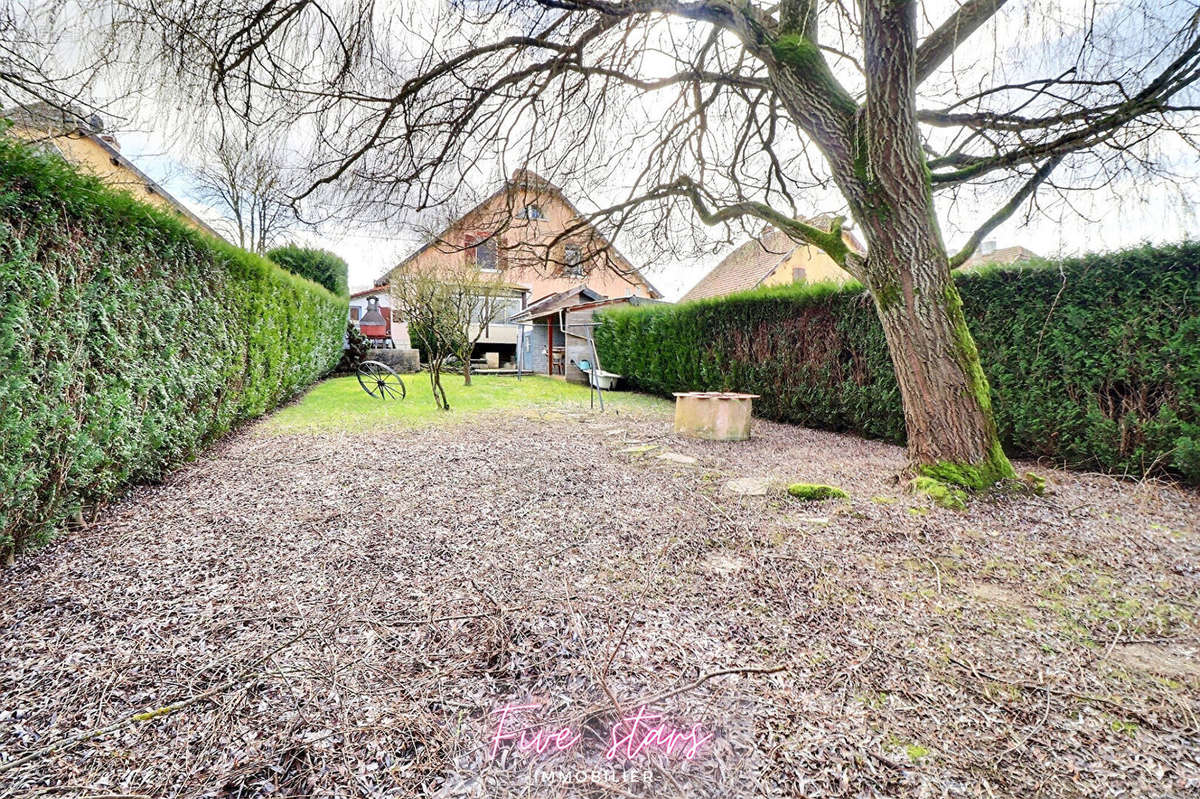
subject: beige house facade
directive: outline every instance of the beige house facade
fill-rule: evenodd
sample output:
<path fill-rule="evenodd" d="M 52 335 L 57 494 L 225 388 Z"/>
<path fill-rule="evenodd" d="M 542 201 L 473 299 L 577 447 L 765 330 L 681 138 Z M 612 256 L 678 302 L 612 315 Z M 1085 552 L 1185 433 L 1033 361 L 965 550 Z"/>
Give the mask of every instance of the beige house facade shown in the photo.
<path fill-rule="evenodd" d="M 454 276 L 467 266 L 492 279 L 510 297 L 502 312 L 486 324 L 476 355 L 499 352 L 502 360 L 516 364 L 529 328 L 511 320 L 525 308 L 547 298 L 585 286 L 600 296 L 659 299 L 662 295 L 622 253 L 589 223 L 558 187 L 529 170 L 519 170 L 494 193 L 439 232 L 424 245 L 374 282 L 380 288 L 404 273 L 415 273 Z"/>
<path fill-rule="evenodd" d="M 104 124 L 97 114 L 85 119 L 74 113 L 42 102 L 0 111 L 0 116 L 13 123 L 7 134 L 61 157 L 81 170 L 98 178 L 110 187 L 127 192 L 136 198 L 177 216 L 187 224 L 217 238 L 223 238 L 216 231 L 141 170 L 121 153 L 119 142 L 113 134 L 105 131 Z"/>
<path fill-rule="evenodd" d="M 500 189 L 451 224 L 397 266 L 376 280 L 376 286 L 388 283 L 395 271 L 410 270 L 437 273 L 452 273 L 464 260 L 485 273 L 495 274 L 501 282 L 525 290 L 533 301 L 585 284 L 607 296 L 638 296 L 661 299 L 662 294 L 594 226 L 590 225 L 560 189 L 529 170 L 518 170 Z"/>
<path fill-rule="evenodd" d="M 680 301 L 684 302 L 726 295 L 759 287 L 799 283 L 844 283 L 853 279 L 823 251 L 813 245 L 797 242 L 784 232 L 772 227 L 766 227 L 761 234 L 735 249 L 685 294 Z M 828 229 L 833 221 L 826 216 L 805 220 L 808 224 Z M 844 232 L 843 239 L 851 249 L 862 251 L 861 244 L 848 232 Z"/>

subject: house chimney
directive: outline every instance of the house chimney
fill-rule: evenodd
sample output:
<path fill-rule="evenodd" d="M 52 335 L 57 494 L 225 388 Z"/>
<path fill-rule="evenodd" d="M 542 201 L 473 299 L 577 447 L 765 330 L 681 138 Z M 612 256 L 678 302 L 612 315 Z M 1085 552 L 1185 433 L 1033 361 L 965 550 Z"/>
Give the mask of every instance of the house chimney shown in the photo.
<path fill-rule="evenodd" d="M 985 240 L 980 247 L 980 255 L 986 255 L 994 253 L 996 249 L 996 244 L 995 240 Z"/>

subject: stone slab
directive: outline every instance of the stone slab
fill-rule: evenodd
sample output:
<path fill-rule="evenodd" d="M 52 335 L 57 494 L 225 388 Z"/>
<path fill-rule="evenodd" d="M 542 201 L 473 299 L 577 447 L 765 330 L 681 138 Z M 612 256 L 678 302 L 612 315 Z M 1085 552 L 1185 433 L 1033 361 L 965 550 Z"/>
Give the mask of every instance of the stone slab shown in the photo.
<path fill-rule="evenodd" d="M 746 496 L 764 496 L 771 490 L 772 481 L 768 478 L 754 477 L 732 479 L 724 484 L 724 490 L 729 493 Z"/>

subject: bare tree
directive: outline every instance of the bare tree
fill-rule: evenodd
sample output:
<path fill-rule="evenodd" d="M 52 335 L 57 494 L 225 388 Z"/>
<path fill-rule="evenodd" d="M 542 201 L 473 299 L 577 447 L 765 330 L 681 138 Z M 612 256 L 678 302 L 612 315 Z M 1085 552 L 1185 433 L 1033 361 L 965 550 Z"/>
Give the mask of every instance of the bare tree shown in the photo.
<path fill-rule="evenodd" d="M 513 289 L 504 283 L 499 273 L 485 273 L 468 260 L 452 269 L 449 274 L 443 271 L 439 273 L 447 284 L 447 290 L 453 298 L 454 322 L 458 329 L 456 354 L 461 361 L 465 385 L 471 385 L 471 358 L 478 342 L 488 333 L 489 325 L 506 320 L 501 318 L 513 297 Z"/>
<path fill-rule="evenodd" d="M 388 284 L 393 306 L 408 324 L 410 335 L 423 351 L 429 374 L 433 399 L 440 409 L 448 411 L 450 407 L 446 393 L 441 383 L 442 370 L 447 360 L 461 348 L 460 338 L 463 329 L 458 323 L 454 293 L 449 285 L 435 275 L 414 270 L 401 270 L 393 273 Z"/>
<path fill-rule="evenodd" d="M 194 165 L 190 170 L 193 183 L 201 197 L 212 204 L 222 217 L 218 224 L 244 248 L 263 255 L 296 224 L 287 181 L 286 167 L 278 146 L 270 136 L 247 133 L 238 136 L 222 135 L 205 140 L 192 160 Z"/>
<path fill-rule="evenodd" d="M 484 168 L 530 165 L 573 193 L 594 197 L 594 209 L 579 222 L 606 222 L 611 233 L 671 247 L 689 234 L 688 217 L 719 227 L 727 238 L 766 222 L 824 251 L 867 288 L 886 334 L 903 402 L 912 470 L 979 488 L 1014 475 L 998 441 L 989 389 L 951 273 L 989 232 L 1017 211 L 1033 212 L 1050 199 L 1070 204 L 1072 193 L 1140 175 L 1168 178 L 1179 153 L 1194 152 L 1200 36 L 1195 7 L 1183 1 L 1135 0 L 1076 8 L 1069 0 L 964 0 L 944 6 L 913 0 L 779 0 L 501 0 L 445 3 L 436 14 L 425 4 L 402 4 L 393 12 L 367 0 L 325 5 L 322 1 L 125 0 L 128 19 L 150 23 L 142 41 L 182 83 L 248 118 L 303 120 L 321 145 L 309 196 L 340 192 L 356 214 L 391 219 L 447 203 Z M 954 199 L 994 200 L 961 251 L 948 254 L 938 220 L 955 211 Z M 829 196 L 838 219 L 829 231 L 799 221 Z M 849 217 L 867 244 L 865 253 L 849 250 L 840 234 Z"/>
<path fill-rule="evenodd" d="M 485 273 L 469 261 L 463 260 L 432 272 L 411 267 L 402 267 L 392 273 L 389 285 L 394 304 L 408 323 L 410 334 L 421 346 L 428 364 L 435 402 L 445 411 L 450 407 L 441 382 L 441 373 L 448 358 L 455 356 L 462 362 L 464 385 L 471 385 L 470 362 L 474 348 L 486 333 L 489 324 L 499 321 L 513 294 L 513 289 L 505 284 L 499 276 Z"/>

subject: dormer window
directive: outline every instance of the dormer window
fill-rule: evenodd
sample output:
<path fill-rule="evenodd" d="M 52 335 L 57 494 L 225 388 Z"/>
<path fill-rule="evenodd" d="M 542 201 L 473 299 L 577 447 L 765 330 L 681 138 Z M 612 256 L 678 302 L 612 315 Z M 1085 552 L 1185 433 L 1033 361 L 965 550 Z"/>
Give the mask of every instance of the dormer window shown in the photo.
<path fill-rule="evenodd" d="M 539 206 L 530 204 L 531 205 L 525 205 L 518 213 L 518 218 L 528 220 L 538 220 L 546 218 Z"/>

